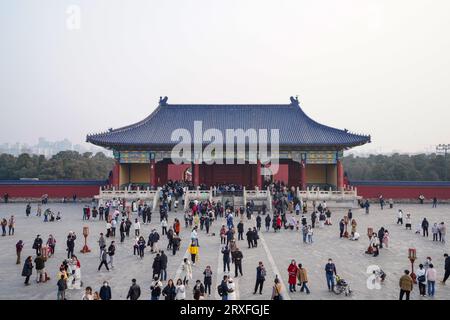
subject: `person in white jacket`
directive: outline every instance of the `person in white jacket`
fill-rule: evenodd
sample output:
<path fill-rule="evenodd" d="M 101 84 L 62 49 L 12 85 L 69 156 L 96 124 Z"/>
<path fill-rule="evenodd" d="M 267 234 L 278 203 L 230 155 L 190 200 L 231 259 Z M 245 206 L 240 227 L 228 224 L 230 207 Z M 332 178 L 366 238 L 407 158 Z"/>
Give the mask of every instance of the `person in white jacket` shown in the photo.
<path fill-rule="evenodd" d="M 419 292 L 422 297 L 425 296 L 426 280 L 426 271 L 424 268 L 423 264 L 419 264 L 419 268 L 416 273 L 418 285 L 419 285 Z"/>
<path fill-rule="evenodd" d="M 167 230 L 168 224 L 167 220 L 164 217 L 161 222 L 162 234 L 163 236 L 167 234 Z"/>
<path fill-rule="evenodd" d="M 176 289 L 176 295 L 175 300 L 185 300 L 186 298 L 186 292 L 185 285 L 184 285 L 182 280 L 180 279 L 177 280 Z"/>
<path fill-rule="evenodd" d="M 134 224 L 133 222 L 133 226 L 135 231 L 135 236 L 138 237 L 140 236 L 140 230 L 141 228 L 139 220 L 136 217 Z"/>
<path fill-rule="evenodd" d="M 236 287 L 234 282 L 232 278 L 230 277 L 229 276 L 227 287 L 228 285 L 228 300 L 236 300 Z"/>
<path fill-rule="evenodd" d="M 186 287 L 188 284 L 189 280 L 192 280 L 192 266 L 190 261 L 186 258 L 184 258 L 182 266 L 181 278 L 183 279 L 183 283 Z"/>

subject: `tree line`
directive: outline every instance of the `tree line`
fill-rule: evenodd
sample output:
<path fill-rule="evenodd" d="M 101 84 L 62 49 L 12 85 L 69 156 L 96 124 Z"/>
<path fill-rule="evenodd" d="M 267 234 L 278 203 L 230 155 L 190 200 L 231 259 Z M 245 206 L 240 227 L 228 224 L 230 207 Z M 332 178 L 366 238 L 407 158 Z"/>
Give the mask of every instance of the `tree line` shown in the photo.
<path fill-rule="evenodd" d="M 85 179 L 107 179 L 115 161 L 100 152 L 95 154 L 88 152 L 81 154 L 75 151 L 63 151 L 48 159 L 41 155 L 22 154 L 17 157 L 6 154 L 0 154 L 0 180 L 14 180 L 22 178 L 38 178 L 42 180 L 68 179 L 72 180 Z M 447 158 L 447 166 L 445 166 L 444 156 L 433 154 L 420 154 L 416 155 L 395 154 L 391 155 L 371 155 L 367 157 L 362 157 L 351 155 L 345 157 L 343 163 L 345 172 L 350 180 L 380 180 L 445 181 L 445 173 L 447 169 L 447 177 L 450 178 L 450 154 Z"/>
<path fill-rule="evenodd" d="M 447 177 L 450 178 L 450 155 L 447 156 L 447 162 L 443 155 L 431 154 L 420 154 L 414 155 L 400 154 L 396 153 L 391 155 L 371 155 L 367 157 L 361 157 L 350 155 L 345 157 L 343 161 L 344 170 L 350 180 L 388 180 L 411 181 L 446 181 L 445 174 L 447 170 Z"/>
<path fill-rule="evenodd" d="M 37 178 L 41 180 L 56 180 L 60 179 L 73 180 L 96 179 L 103 180 L 107 179 L 114 163 L 113 159 L 105 156 L 101 151 L 95 154 L 88 152 L 81 154 L 75 151 L 62 151 L 48 159 L 41 155 L 30 155 L 26 153 L 20 155 L 16 157 L 8 154 L 0 154 L 0 180 L 15 180 L 23 178 Z"/>

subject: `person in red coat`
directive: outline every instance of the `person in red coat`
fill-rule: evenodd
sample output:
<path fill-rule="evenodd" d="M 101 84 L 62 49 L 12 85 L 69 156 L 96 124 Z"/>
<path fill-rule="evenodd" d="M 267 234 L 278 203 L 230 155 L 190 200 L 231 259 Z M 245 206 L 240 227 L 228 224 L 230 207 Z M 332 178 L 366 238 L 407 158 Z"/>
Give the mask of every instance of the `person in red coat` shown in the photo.
<path fill-rule="evenodd" d="M 279 230 L 281 229 L 282 221 L 280 215 L 278 215 L 277 218 L 277 229 Z"/>
<path fill-rule="evenodd" d="M 296 285 L 297 277 L 298 267 L 295 260 L 292 260 L 287 270 L 288 272 L 289 277 L 288 279 L 289 287 L 289 291 L 291 292 L 295 292 L 296 290 Z"/>

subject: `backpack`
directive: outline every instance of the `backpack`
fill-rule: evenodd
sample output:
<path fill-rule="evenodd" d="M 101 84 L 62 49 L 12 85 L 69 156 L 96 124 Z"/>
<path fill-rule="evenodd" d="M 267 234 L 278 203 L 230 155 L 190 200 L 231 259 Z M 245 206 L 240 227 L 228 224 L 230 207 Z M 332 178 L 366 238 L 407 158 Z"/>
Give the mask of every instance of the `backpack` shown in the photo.
<path fill-rule="evenodd" d="M 223 292 L 224 294 L 223 289 L 221 283 L 217 288 L 219 296 L 223 296 Z"/>

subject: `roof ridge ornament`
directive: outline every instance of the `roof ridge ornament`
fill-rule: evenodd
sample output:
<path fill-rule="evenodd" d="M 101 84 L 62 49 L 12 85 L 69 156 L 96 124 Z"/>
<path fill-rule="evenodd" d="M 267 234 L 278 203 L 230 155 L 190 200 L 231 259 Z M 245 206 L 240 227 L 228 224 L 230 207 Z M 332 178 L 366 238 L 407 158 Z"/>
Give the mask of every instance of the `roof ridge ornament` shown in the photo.
<path fill-rule="evenodd" d="M 166 95 L 163 99 L 160 95 L 159 104 L 159 106 L 166 106 L 167 104 L 168 98 Z"/>
<path fill-rule="evenodd" d="M 298 96 L 295 97 L 295 99 L 292 95 L 290 98 L 291 104 L 293 106 L 299 106 Z"/>

